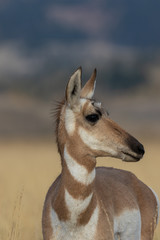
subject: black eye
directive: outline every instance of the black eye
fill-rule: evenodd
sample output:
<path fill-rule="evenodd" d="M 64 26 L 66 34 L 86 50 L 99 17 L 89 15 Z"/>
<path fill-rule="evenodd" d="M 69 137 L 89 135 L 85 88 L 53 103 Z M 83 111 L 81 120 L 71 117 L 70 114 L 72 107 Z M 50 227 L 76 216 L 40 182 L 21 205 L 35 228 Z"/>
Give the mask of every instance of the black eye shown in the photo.
<path fill-rule="evenodd" d="M 94 123 L 98 121 L 99 119 L 99 115 L 97 114 L 91 114 L 86 116 L 87 121 Z"/>

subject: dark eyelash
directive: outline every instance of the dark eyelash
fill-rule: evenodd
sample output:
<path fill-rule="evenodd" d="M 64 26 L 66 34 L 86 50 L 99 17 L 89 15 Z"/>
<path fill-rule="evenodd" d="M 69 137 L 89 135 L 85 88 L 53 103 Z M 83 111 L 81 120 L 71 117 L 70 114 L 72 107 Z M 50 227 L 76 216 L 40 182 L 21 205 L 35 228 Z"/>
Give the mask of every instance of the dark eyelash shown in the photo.
<path fill-rule="evenodd" d="M 99 115 L 97 114 L 91 114 L 86 116 L 86 120 L 90 122 L 95 123 L 99 120 Z"/>
<path fill-rule="evenodd" d="M 102 114 L 100 110 L 96 109 L 95 109 L 99 116 L 102 116 Z"/>

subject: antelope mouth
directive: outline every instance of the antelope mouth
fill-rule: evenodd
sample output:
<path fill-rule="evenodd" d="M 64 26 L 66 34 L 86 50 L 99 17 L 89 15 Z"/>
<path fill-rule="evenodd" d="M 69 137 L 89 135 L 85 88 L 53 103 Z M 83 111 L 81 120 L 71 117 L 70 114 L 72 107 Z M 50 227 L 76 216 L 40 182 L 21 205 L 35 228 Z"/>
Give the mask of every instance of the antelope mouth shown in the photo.
<path fill-rule="evenodd" d="M 122 160 L 128 162 L 136 162 L 140 160 L 143 156 L 145 152 L 143 145 L 134 138 L 135 137 L 130 136 L 127 141 L 128 147 L 126 148 L 121 149 L 122 155 Z"/>
<path fill-rule="evenodd" d="M 130 153 L 122 151 L 123 157 L 122 155 L 122 160 L 128 162 L 136 162 L 140 160 L 143 156 L 142 154 L 138 154 Z"/>

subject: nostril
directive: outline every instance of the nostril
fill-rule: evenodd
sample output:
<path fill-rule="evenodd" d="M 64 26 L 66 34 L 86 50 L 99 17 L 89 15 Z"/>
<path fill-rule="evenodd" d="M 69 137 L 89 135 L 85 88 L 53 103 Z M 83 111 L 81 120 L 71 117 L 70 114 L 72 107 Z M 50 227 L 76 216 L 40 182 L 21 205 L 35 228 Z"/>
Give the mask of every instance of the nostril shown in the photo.
<path fill-rule="evenodd" d="M 138 149 L 138 153 L 144 155 L 145 151 L 143 145 L 141 144 L 139 145 L 137 151 Z"/>
<path fill-rule="evenodd" d="M 143 145 L 133 137 L 129 135 L 128 140 L 127 138 L 127 143 L 132 151 L 142 156 L 144 155 L 145 151 Z"/>

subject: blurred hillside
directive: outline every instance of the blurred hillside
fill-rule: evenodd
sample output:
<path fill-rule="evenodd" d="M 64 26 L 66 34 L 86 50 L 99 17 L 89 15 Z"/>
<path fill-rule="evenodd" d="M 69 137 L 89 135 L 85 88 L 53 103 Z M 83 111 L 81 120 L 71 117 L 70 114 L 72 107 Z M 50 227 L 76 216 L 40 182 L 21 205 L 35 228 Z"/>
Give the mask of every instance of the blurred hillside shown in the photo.
<path fill-rule="evenodd" d="M 0 1 L 0 138 L 9 137 L 26 136 L 31 137 L 49 136 L 52 126 L 50 115 L 50 102 L 54 102 L 61 99 L 63 95 L 65 86 L 70 76 L 79 66 L 83 66 L 83 76 L 84 82 L 88 79 L 95 66 L 98 70 L 97 85 L 97 97 L 101 96 L 101 100 L 109 109 L 112 117 L 123 125 L 134 131 L 141 132 L 145 134 L 159 135 L 160 109 L 159 105 L 160 99 L 160 35 L 159 27 L 160 17 L 159 11 L 160 7 L 160 2 L 144 0 L 140 1 L 130 1 L 124 0 L 120 2 L 117 0 L 113 1 L 95 0 L 79 1 L 48 0 L 44 1 L 40 0 L 14 0 L 16 1 L 7 0 L 5 1 Z"/>
<path fill-rule="evenodd" d="M 103 0 L 86 0 L 76 1 L 70 0 L 66 2 L 65 0 L 28 0 L 17 0 L 13 1 L 9 0 L 3 1 L 0 2 L 0 38 L 1 42 L 14 41 L 24 42 L 29 48 L 38 48 L 54 41 L 55 42 L 64 44 L 79 42 L 89 40 L 100 40 L 105 42 L 108 41 L 116 45 L 130 46 L 134 46 L 142 48 L 151 47 L 160 47 L 160 34 L 159 29 L 160 15 L 159 17 L 160 1 L 154 1 L 145 0 L 137 1 L 139 0 L 129 1 L 125 0 L 121 1 Z"/>

